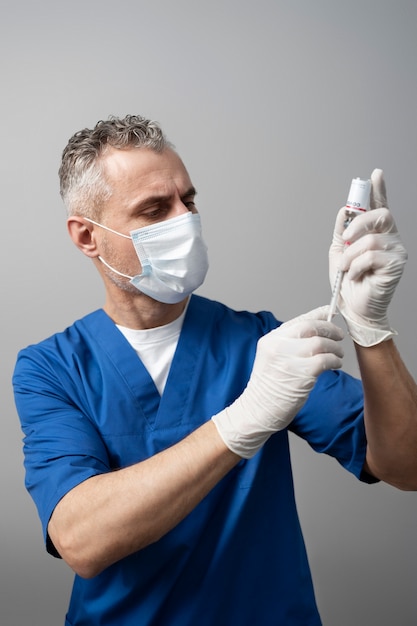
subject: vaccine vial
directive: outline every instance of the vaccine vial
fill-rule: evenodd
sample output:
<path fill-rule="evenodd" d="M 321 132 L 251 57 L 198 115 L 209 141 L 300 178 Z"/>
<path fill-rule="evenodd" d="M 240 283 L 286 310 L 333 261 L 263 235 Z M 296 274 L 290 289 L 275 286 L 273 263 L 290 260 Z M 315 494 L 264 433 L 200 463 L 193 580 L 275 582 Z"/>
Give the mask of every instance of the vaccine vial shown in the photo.
<path fill-rule="evenodd" d="M 366 180 L 358 178 L 352 180 L 346 204 L 345 214 L 346 218 L 344 224 L 345 229 L 355 217 L 362 212 L 366 212 L 369 208 L 370 195 L 371 189 L 371 179 Z"/>

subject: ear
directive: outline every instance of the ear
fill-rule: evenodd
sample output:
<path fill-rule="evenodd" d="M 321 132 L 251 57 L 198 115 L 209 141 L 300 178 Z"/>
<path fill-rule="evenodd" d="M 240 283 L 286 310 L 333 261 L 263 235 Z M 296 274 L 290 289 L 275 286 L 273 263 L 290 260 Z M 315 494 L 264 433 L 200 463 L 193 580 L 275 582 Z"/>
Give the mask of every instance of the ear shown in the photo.
<path fill-rule="evenodd" d="M 70 236 L 73 242 L 82 253 L 91 258 L 96 258 L 99 254 L 96 243 L 94 231 L 94 225 L 88 222 L 82 216 L 70 216 L 67 221 L 67 228 Z"/>

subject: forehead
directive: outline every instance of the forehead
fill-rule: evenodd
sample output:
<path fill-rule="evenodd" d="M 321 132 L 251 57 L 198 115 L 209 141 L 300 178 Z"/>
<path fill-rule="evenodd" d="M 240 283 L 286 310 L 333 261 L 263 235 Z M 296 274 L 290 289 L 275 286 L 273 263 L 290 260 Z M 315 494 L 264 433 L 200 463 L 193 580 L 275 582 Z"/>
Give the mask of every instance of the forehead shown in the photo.
<path fill-rule="evenodd" d="M 103 157 L 103 162 L 106 179 L 113 189 L 113 193 L 138 193 L 142 195 L 148 192 L 153 193 L 160 191 L 165 192 L 173 191 L 174 187 L 181 193 L 191 186 L 191 181 L 188 173 L 182 161 L 176 152 L 170 148 L 166 148 L 163 152 L 159 153 L 149 148 L 138 148 L 120 149 L 110 148 Z"/>

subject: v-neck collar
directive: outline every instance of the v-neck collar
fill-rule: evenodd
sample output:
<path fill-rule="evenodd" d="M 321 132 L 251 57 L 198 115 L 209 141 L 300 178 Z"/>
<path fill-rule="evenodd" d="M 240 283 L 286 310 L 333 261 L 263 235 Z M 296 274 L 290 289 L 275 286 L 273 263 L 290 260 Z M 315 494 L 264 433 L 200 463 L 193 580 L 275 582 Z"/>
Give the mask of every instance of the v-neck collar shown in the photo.
<path fill-rule="evenodd" d="M 83 321 L 96 342 L 111 361 L 113 365 L 126 384 L 139 415 L 143 416 L 150 428 L 154 429 L 179 426 L 186 416 L 191 391 L 199 371 L 201 362 L 206 352 L 208 339 L 211 334 L 207 331 L 211 324 L 215 308 L 206 306 L 206 299 L 193 295 L 190 300 L 162 398 L 149 373 L 131 346 L 108 315 L 101 309 L 86 317 Z"/>

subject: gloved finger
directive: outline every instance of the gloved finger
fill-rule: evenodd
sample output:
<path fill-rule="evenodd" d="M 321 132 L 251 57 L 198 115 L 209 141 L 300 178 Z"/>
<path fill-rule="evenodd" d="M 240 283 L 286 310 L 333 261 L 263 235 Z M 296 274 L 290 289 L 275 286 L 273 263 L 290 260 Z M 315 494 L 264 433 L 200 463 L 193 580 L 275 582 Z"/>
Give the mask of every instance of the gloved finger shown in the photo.
<path fill-rule="evenodd" d="M 387 194 L 383 170 L 379 169 L 374 169 L 371 175 L 371 184 L 370 209 L 372 210 L 384 207 L 388 208 Z"/>
<path fill-rule="evenodd" d="M 343 250 L 344 242 L 342 238 L 342 235 L 345 229 L 346 213 L 346 207 L 342 207 L 338 212 L 336 217 L 334 230 L 333 237 L 332 246 L 341 247 Z"/>
<path fill-rule="evenodd" d="M 342 340 L 344 336 L 342 329 L 331 322 L 326 321 L 329 309 L 329 305 L 319 308 L 320 315 L 324 314 L 327 316 L 319 319 L 315 318 L 312 319 L 304 316 L 300 316 L 284 324 L 278 329 L 280 337 L 292 338 L 294 339 L 298 338 L 302 339 L 316 337 L 323 337 L 338 341 Z"/>
<path fill-rule="evenodd" d="M 407 255 L 404 249 L 393 251 L 370 250 L 355 258 L 352 262 L 347 273 L 347 277 L 351 280 L 360 280 L 366 274 L 379 272 L 391 278 L 398 278 L 402 273 L 406 261 Z"/>
<path fill-rule="evenodd" d="M 285 326 L 287 327 L 291 325 L 295 324 L 302 320 L 314 319 L 319 320 L 326 320 L 328 312 L 329 305 L 324 305 L 302 314 L 285 322 L 281 327 Z"/>
<path fill-rule="evenodd" d="M 304 356 L 309 357 L 313 357 L 317 355 L 332 354 L 342 359 L 344 355 L 344 352 L 342 344 L 339 338 L 335 339 L 322 335 L 320 336 L 309 337 L 307 341 L 303 341 L 304 351 Z"/>
<path fill-rule="evenodd" d="M 398 233 L 370 233 L 360 238 L 356 241 L 347 246 L 340 264 L 341 271 L 347 271 L 354 260 L 369 251 L 381 251 L 388 254 L 391 251 L 404 249 Z"/>
<path fill-rule="evenodd" d="M 281 363 L 279 368 L 275 368 L 277 373 L 279 370 L 279 379 L 284 380 L 287 376 L 289 380 L 299 380 L 297 388 L 304 390 L 307 386 L 311 389 L 317 377 L 323 372 L 330 369 L 340 369 L 343 365 L 343 358 L 332 352 L 327 353 L 319 353 L 307 358 L 301 355 L 294 356 L 286 363 L 285 361 Z"/>
<path fill-rule="evenodd" d="M 299 338 L 286 337 L 279 340 L 275 346 L 275 341 L 270 341 L 273 337 L 267 336 L 262 337 L 258 345 L 260 346 L 259 357 L 257 361 L 257 365 L 261 364 L 262 371 L 266 371 L 272 367 L 275 373 L 279 372 L 283 375 L 289 375 L 293 376 L 295 372 L 303 375 L 307 374 L 309 376 L 313 375 L 311 368 L 313 367 L 312 363 L 317 363 L 321 358 L 324 362 L 328 360 L 329 355 L 339 361 L 342 361 L 344 354 L 343 346 L 339 337 L 335 339 L 319 336 L 315 336 Z"/>
<path fill-rule="evenodd" d="M 342 236 L 345 242 L 353 243 L 362 237 L 370 233 L 393 233 L 397 232 L 396 224 L 392 215 L 387 208 L 379 208 L 359 215 L 351 222 L 344 232 Z"/>
<path fill-rule="evenodd" d="M 332 369 L 338 369 L 342 368 L 343 364 L 343 359 L 339 356 L 335 354 L 331 353 L 325 354 L 319 354 L 312 358 L 312 361 L 310 370 L 312 374 L 317 377 L 319 375 L 323 372 Z"/>

